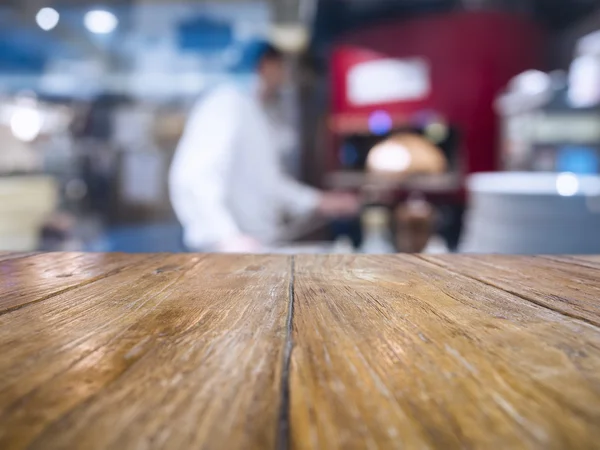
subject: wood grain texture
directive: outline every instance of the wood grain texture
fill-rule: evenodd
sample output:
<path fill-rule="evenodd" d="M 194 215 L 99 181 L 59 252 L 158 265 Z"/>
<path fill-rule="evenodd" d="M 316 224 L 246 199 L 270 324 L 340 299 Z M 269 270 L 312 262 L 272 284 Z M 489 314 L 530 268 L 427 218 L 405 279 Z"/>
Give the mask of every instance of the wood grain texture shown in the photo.
<path fill-rule="evenodd" d="M 21 258 L 29 256 L 36 254 L 36 252 L 0 252 L 0 262 L 5 261 L 11 259 Z"/>
<path fill-rule="evenodd" d="M 0 449 L 278 449 L 426 448 L 459 449 L 596 449 L 600 440 L 600 330 L 594 297 L 598 289 L 596 259 L 585 257 L 541 257 L 287 256 L 41 254 L 0 260 Z"/>
<path fill-rule="evenodd" d="M 157 255 L 146 257 L 122 271 L 0 316 L 0 448 L 7 449 L 214 448 L 274 448 L 279 418 L 281 374 L 286 335 L 290 265 L 288 257 Z"/>
<path fill-rule="evenodd" d="M 596 263 L 600 263 L 600 255 L 573 255 L 572 258 L 579 260 L 592 262 Z"/>
<path fill-rule="evenodd" d="M 570 316 L 584 320 L 600 327 L 600 278 L 598 270 L 590 267 L 537 257 L 495 255 L 491 256 L 479 255 L 444 255 L 442 256 L 421 256 L 426 260 L 452 271 L 457 272 L 525 298 L 530 301 Z"/>
<path fill-rule="evenodd" d="M 595 269 L 600 269 L 600 257 L 594 256 L 559 255 L 547 255 L 538 257 L 548 259 L 553 261 L 565 263 L 571 265 L 578 265 Z"/>
<path fill-rule="evenodd" d="M 27 257 L 9 258 L 0 262 L 0 314 L 46 298 L 89 283 L 123 270 L 126 266 L 135 264 L 148 256 L 141 255 L 109 254 L 62 253 L 64 254 L 36 254 Z"/>
<path fill-rule="evenodd" d="M 411 256 L 376 257 L 300 256 L 296 259 L 294 291 L 294 327 L 290 385 L 291 397 L 292 449 L 408 448 L 477 448 L 596 449 L 600 440 L 600 330 L 589 323 L 577 320 L 494 287 Z"/>

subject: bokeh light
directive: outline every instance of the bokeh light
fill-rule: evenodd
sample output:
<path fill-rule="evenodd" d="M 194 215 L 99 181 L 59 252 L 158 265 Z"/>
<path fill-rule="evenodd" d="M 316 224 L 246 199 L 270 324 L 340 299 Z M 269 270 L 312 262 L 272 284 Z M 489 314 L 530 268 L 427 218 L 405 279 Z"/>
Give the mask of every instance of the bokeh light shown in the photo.
<path fill-rule="evenodd" d="M 53 8 L 47 7 L 40 9 L 36 16 L 36 22 L 40 28 L 46 31 L 49 31 L 55 28 L 58 24 L 60 20 L 60 14 Z"/>
<path fill-rule="evenodd" d="M 393 126 L 393 122 L 391 116 L 385 111 L 378 110 L 372 113 L 369 117 L 369 128 L 370 132 L 376 135 L 384 135 L 390 132 Z"/>

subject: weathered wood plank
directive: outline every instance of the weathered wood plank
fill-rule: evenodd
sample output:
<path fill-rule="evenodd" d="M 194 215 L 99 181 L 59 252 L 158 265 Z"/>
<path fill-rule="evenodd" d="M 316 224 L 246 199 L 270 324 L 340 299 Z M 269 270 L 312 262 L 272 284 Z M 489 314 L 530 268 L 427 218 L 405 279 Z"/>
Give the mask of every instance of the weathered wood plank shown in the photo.
<path fill-rule="evenodd" d="M 292 448 L 595 448 L 600 438 L 600 328 L 539 301 L 524 300 L 536 294 L 546 297 L 544 271 L 535 269 L 539 285 L 523 270 L 526 289 L 514 295 L 476 276 L 443 258 L 431 262 L 412 256 L 384 257 L 300 256 L 292 277 L 290 258 L 270 256 L 164 255 L 123 256 L 120 268 L 107 272 L 104 264 L 121 261 L 87 256 L 89 265 L 68 254 L 37 260 L 28 283 L 25 264 L 11 264 L 39 257 L 5 261 L 18 288 L 7 282 L 0 285 L 0 299 L 8 290 L 29 301 L 26 308 L 10 308 L 0 315 L 0 448 L 16 448 L 272 448 L 290 420 Z M 563 284 L 573 302 L 588 303 L 596 285 L 581 283 L 597 273 L 592 267 L 544 258 L 516 259 L 516 263 L 543 267 L 559 279 L 554 285 L 558 297 Z M 288 287 L 292 278 L 294 303 L 290 384 L 284 387 L 287 324 L 289 308 Z M 487 276 L 492 277 L 496 266 L 503 284 L 514 271 L 510 258 L 480 256 Z M 55 280 L 69 269 L 69 264 L 87 268 L 72 273 L 84 280 L 66 288 Z M 82 274 L 100 274 L 89 279 Z"/>
<path fill-rule="evenodd" d="M 280 401 L 281 373 L 288 307 L 289 260 L 285 257 L 253 256 L 202 256 L 184 255 L 150 259 L 109 277 L 0 317 L 0 420 L 0 448 L 76 448 L 97 449 L 120 448 L 274 448 Z"/>
<path fill-rule="evenodd" d="M 596 267 L 600 266 L 600 255 L 572 255 L 571 257 L 576 260 L 581 262 L 585 262 L 594 264 Z"/>
<path fill-rule="evenodd" d="M 296 449 L 405 448 L 538 448 L 543 449 L 562 448 L 593 449 L 600 443 L 600 330 L 596 327 L 519 298 L 501 290 L 410 256 L 371 257 L 299 256 L 296 260 L 294 296 L 294 348 L 291 367 L 291 401 L 292 447 Z"/>
<path fill-rule="evenodd" d="M 36 254 L 36 252 L 0 252 L 0 262 L 3 261 L 11 259 L 21 258 L 29 256 Z"/>
<path fill-rule="evenodd" d="M 589 261 L 593 262 L 600 263 L 600 255 L 572 255 L 573 258 L 585 261 Z"/>
<path fill-rule="evenodd" d="M 0 371 L 3 375 L 3 384 L 0 388 L 0 399 L 7 405 L 28 394 L 40 384 L 62 372 L 118 335 L 121 327 L 133 324 L 148 312 L 144 308 L 162 300 L 161 293 L 180 279 L 180 274 L 197 263 L 198 259 L 183 259 L 179 256 L 161 256 L 148 258 L 129 269 L 76 290 L 64 292 L 23 309 L 13 311 L 0 317 Z M 81 344 L 92 338 L 97 345 L 91 346 Z"/>
<path fill-rule="evenodd" d="M 80 253 L 45 253 L 22 258 L 0 261 L 0 314 L 49 297 L 56 294 L 97 280 L 118 272 L 130 265 L 149 257 L 140 255 Z"/>
<path fill-rule="evenodd" d="M 497 287 L 564 314 L 587 321 L 600 327 L 600 278 L 598 270 L 580 265 L 569 265 L 559 262 L 537 257 L 495 255 L 491 256 L 479 255 L 450 255 L 432 256 L 422 255 L 423 259 Z"/>
<path fill-rule="evenodd" d="M 572 265 L 579 265 L 590 268 L 595 269 L 600 269 L 600 258 L 570 255 L 545 255 L 543 256 L 538 256 L 538 258 L 542 258 L 547 259 L 554 261 Z"/>

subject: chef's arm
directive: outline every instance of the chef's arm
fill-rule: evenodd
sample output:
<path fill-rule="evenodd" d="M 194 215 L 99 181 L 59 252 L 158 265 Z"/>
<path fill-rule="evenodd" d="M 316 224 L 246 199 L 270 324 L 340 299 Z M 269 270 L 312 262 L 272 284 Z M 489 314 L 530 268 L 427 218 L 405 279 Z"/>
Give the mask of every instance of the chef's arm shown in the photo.
<path fill-rule="evenodd" d="M 294 217 L 305 217 L 318 212 L 322 194 L 319 190 L 303 184 L 286 175 L 281 173 L 279 180 L 279 184 L 276 188 L 280 195 L 282 203 L 285 207 L 287 213 Z"/>
<path fill-rule="evenodd" d="M 286 207 L 286 212 L 294 217 L 306 217 L 312 214 L 317 214 L 327 217 L 339 217 L 352 216 L 358 213 L 359 205 L 357 197 L 351 194 L 336 192 L 327 192 L 321 191 L 303 184 L 282 173 L 279 179 L 280 186 L 279 190 L 283 203 Z"/>

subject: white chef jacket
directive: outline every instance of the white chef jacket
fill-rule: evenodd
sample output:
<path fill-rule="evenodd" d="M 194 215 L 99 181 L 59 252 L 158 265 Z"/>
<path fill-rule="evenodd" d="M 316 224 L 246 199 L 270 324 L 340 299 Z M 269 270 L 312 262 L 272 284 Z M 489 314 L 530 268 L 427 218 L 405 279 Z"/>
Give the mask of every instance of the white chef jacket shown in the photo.
<path fill-rule="evenodd" d="M 175 155 L 170 172 L 170 194 L 173 207 L 184 229 L 184 241 L 190 249 L 211 249 L 218 243 L 240 234 L 249 235 L 268 245 L 276 241 L 281 233 L 281 221 L 286 214 L 296 217 L 310 214 L 317 208 L 319 194 L 317 190 L 301 184 L 287 176 L 282 169 L 272 126 L 259 100 L 233 86 L 222 86 L 212 91 L 199 101 L 193 110 Z"/>

